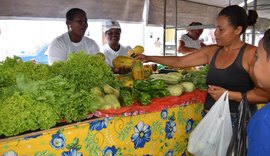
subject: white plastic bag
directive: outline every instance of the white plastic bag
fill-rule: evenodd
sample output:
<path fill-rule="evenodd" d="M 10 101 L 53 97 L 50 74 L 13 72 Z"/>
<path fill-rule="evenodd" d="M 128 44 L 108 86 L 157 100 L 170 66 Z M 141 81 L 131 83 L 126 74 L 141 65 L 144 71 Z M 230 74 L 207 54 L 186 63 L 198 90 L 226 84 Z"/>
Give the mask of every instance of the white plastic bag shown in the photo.
<path fill-rule="evenodd" d="M 222 95 L 216 102 L 197 126 L 192 132 L 190 135 L 189 140 L 188 146 L 187 148 L 189 152 L 196 156 L 225 156 L 229 144 L 232 136 L 232 126 L 230 112 L 229 108 L 228 91 L 225 91 Z"/>

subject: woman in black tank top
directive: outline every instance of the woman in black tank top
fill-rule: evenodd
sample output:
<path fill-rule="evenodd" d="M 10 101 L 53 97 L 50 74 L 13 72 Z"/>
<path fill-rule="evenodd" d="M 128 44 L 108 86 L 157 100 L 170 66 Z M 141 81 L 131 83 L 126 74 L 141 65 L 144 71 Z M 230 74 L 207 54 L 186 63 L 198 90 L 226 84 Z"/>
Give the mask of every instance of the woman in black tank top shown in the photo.
<path fill-rule="evenodd" d="M 243 55 L 245 50 L 248 44 L 244 44 L 240 49 L 235 59 L 232 64 L 225 68 L 219 69 L 221 68 L 217 68 L 215 64 L 217 60 L 216 59 L 220 51 L 220 49 L 218 49 L 216 53 L 214 55 L 209 65 L 209 68 L 206 81 L 208 85 L 213 85 L 218 86 L 230 91 L 242 92 L 246 92 L 254 88 L 254 84 L 249 74 L 244 68 L 242 64 Z M 210 94 L 207 94 L 205 105 L 205 110 L 209 110 L 215 102 L 215 101 Z M 238 112 L 238 108 L 239 102 L 237 101 L 230 100 L 229 103 L 230 105 L 230 109 L 231 113 L 236 113 Z M 255 109 L 254 107 L 251 109 Z"/>
<path fill-rule="evenodd" d="M 209 110 L 218 98 L 222 95 L 225 90 L 229 90 L 230 109 L 232 113 L 236 112 L 240 101 L 242 97 L 242 92 L 247 92 L 249 104 L 266 103 L 270 98 L 270 91 L 264 90 L 256 86 L 257 83 L 253 73 L 253 69 L 255 58 L 256 47 L 241 41 L 240 37 L 247 27 L 255 24 L 258 16 L 256 11 L 249 10 L 248 16 L 245 9 L 237 5 L 231 5 L 221 10 L 221 11 L 216 19 L 216 27 L 215 34 L 217 45 L 209 45 L 201 49 L 194 53 L 180 57 L 176 56 L 151 56 L 139 55 L 136 59 L 140 59 L 144 62 L 154 62 L 173 67 L 184 67 L 197 66 L 207 64 L 209 64 L 209 72 L 207 78 L 207 82 L 209 86 L 207 97 L 205 103 L 205 109 Z"/>

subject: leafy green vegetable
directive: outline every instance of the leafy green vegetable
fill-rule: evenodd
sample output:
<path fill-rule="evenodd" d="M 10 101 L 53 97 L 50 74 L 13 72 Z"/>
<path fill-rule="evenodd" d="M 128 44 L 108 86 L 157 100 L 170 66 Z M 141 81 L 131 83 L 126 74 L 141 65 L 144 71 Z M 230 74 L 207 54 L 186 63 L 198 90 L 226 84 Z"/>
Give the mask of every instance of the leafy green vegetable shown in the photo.
<path fill-rule="evenodd" d="M 154 79 L 156 80 L 152 80 L 149 82 L 150 88 L 151 90 L 155 90 L 162 89 L 164 88 L 165 84 L 164 80 L 160 79 Z"/>
<path fill-rule="evenodd" d="M 0 92 L 3 87 L 8 87 L 12 85 L 16 84 L 16 78 L 18 74 L 22 74 L 27 78 L 33 80 L 46 80 L 50 78 L 49 66 L 45 64 L 34 64 L 30 62 L 24 62 L 22 61 L 17 57 L 16 56 L 12 58 L 7 57 L 5 61 L 1 62 L 0 67 Z"/>
<path fill-rule="evenodd" d="M 150 94 L 145 92 L 141 92 L 138 98 L 138 100 L 139 104 L 143 105 L 147 105 L 151 104 L 151 98 Z"/>
<path fill-rule="evenodd" d="M 4 61 L 0 63 L 0 116 L 2 120 L 0 120 L 0 135 L 10 136 L 19 134 L 23 132 L 41 129 L 47 129 L 52 127 L 61 119 L 66 119 L 67 122 L 80 121 L 86 118 L 88 113 L 95 112 L 95 110 L 100 108 L 100 102 L 97 97 L 89 90 L 94 87 L 101 87 L 106 84 L 120 88 L 121 84 L 113 74 L 110 67 L 98 56 L 91 56 L 82 52 L 72 54 L 66 62 L 58 62 L 50 66 L 43 64 L 34 64 L 30 62 L 22 62 L 18 57 L 8 58 Z"/>
<path fill-rule="evenodd" d="M 68 80 L 70 84 L 75 84 L 76 88 L 76 91 L 84 90 L 86 91 L 90 91 L 90 89 L 94 87 L 98 87 L 102 88 L 105 84 L 108 84 L 113 87 L 117 89 L 121 86 L 121 85 L 120 81 L 116 78 L 111 69 L 107 64 L 100 56 L 96 55 L 89 55 L 84 52 L 81 52 L 77 53 L 73 53 L 69 55 L 67 61 L 63 62 L 55 62 L 52 66 L 51 71 L 54 76 L 61 74 L 59 75 L 61 75 Z"/>
<path fill-rule="evenodd" d="M 148 81 L 140 80 L 135 80 L 133 83 L 133 88 L 140 91 L 150 91 L 150 89 L 151 91 L 150 86 Z"/>
<path fill-rule="evenodd" d="M 47 104 L 41 103 L 34 100 L 33 100 L 29 94 L 25 94 L 21 95 L 17 92 L 16 91 L 13 95 L 5 99 L 0 105 L 1 109 L 0 110 L 0 135 L 10 136 L 19 134 L 26 131 L 31 131 L 40 129 L 42 130 L 47 129 L 55 125 L 59 120 L 58 116 L 51 106 Z"/>
<path fill-rule="evenodd" d="M 151 90 L 153 91 L 148 92 L 151 96 L 151 98 L 158 98 L 168 96 L 170 96 L 170 93 L 168 89 L 166 88 L 162 88 L 164 89 L 155 90 Z"/>
<path fill-rule="evenodd" d="M 75 122 L 80 121 L 86 118 L 88 113 L 90 112 L 94 112 L 96 110 L 100 107 L 100 104 L 99 99 L 88 92 L 83 90 L 79 91 L 81 92 L 77 92 L 70 96 L 70 101 L 65 104 L 65 109 L 63 110 L 63 114 L 65 118 L 66 121 L 70 123 L 70 122 L 75 121 Z"/>
<path fill-rule="evenodd" d="M 128 106 L 133 104 L 134 103 L 134 99 L 132 95 L 131 90 L 130 88 L 126 87 L 127 88 L 122 88 L 120 91 L 120 104 L 123 106 Z"/>
<path fill-rule="evenodd" d="M 202 68 L 198 70 L 192 71 L 188 73 L 183 76 L 183 81 L 188 82 L 193 82 L 196 88 L 203 89 L 207 89 L 208 85 L 207 87 L 206 81 L 206 77 L 208 70 L 208 66 L 203 66 Z"/>

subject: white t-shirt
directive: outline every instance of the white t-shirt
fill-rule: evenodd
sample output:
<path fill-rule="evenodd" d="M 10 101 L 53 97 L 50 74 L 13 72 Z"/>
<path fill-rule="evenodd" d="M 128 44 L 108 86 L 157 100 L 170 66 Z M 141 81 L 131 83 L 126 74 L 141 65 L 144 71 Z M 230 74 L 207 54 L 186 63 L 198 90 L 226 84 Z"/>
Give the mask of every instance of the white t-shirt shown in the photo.
<path fill-rule="evenodd" d="M 95 54 L 101 51 L 99 47 L 94 40 L 84 36 L 80 42 L 76 43 L 72 42 L 69 37 L 68 33 L 64 33 L 53 40 L 49 46 L 48 51 L 48 61 L 49 65 L 53 64 L 53 62 L 60 61 L 65 61 L 67 58 L 68 54 L 76 52 L 84 51 L 85 52 L 88 54 Z"/>
<path fill-rule="evenodd" d="M 201 49 L 201 41 L 199 39 L 195 40 L 194 40 L 191 38 L 186 34 L 185 34 L 183 35 L 182 35 L 180 40 L 182 40 L 185 44 L 186 47 L 194 48 L 199 49 Z"/>
<path fill-rule="evenodd" d="M 109 48 L 111 47 L 107 44 L 103 46 L 103 50 L 102 51 L 106 58 L 106 61 L 109 66 L 113 67 L 112 61 L 118 56 L 120 55 L 123 56 L 127 56 L 128 54 L 128 50 L 132 49 L 131 48 L 130 46 L 124 46 L 120 44 L 120 47 L 118 51 L 114 51 L 113 49 Z"/>

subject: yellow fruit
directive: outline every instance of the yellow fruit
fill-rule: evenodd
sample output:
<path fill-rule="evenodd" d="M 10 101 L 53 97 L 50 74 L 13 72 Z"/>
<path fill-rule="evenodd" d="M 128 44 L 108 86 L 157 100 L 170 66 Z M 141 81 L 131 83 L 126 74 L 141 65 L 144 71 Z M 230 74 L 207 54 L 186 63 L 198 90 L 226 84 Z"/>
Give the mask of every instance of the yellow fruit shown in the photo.
<path fill-rule="evenodd" d="M 122 82 L 124 87 L 133 87 L 133 80 L 131 77 L 130 79 L 126 79 L 122 80 Z"/>
<path fill-rule="evenodd" d="M 131 73 L 127 74 L 120 74 L 117 76 L 118 80 L 120 80 L 122 83 L 124 87 L 132 87 L 133 85 L 133 79 Z"/>
<path fill-rule="evenodd" d="M 132 68 L 133 64 L 133 58 L 126 56 L 117 56 L 112 62 L 114 67 L 117 68 Z"/>
<path fill-rule="evenodd" d="M 131 48 L 128 52 L 128 56 L 131 57 L 135 57 L 136 56 L 136 52 L 132 49 Z"/>
<path fill-rule="evenodd" d="M 152 66 L 153 65 L 145 65 L 143 66 L 144 68 L 144 77 L 147 78 L 153 73 Z"/>
<path fill-rule="evenodd" d="M 134 80 L 143 80 L 145 78 L 144 75 L 144 70 L 143 65 L 141 61 L 142 60 L 136 60 L 133 67 L 132 71 L 132 75 Z"/>
<path fill-rule="evenodd" d="M 133 50 L 137 53 L 135 54 L 140 54 L 144 52 L 144 47 L 142 46 L 138 45 L 133 48 Z"/>

